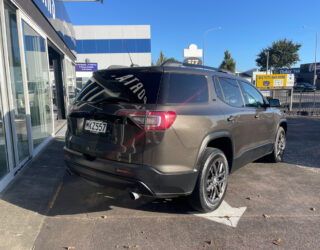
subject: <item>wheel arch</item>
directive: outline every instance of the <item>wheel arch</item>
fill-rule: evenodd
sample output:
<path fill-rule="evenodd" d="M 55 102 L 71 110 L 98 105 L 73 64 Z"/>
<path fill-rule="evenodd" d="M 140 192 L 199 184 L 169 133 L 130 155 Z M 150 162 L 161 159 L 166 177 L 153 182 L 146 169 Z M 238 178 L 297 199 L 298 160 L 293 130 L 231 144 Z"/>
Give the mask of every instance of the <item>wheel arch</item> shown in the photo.
<path fill-rule="evenodd" d="M 286 131 L 284 132 L 287 133 L 287 123 L 286 119 L 281 119 L 279 123 L 279 127 L 284 127 L 282 128 Z"/>
<path fill-rule="evenodd" d="M 199 163 L 201 160 L 206 148 L 211 147 L 220 149 L 225 155 L 228 161 L 229 169 L 229 173 L 231 173 L 231 171 L 233 163 L 233 154 L 234 150 L 233 149 L 233 145 L 231 135 L 229 132 L 225 131 L 219 131 L 221 132 L 217 132 L 207 135 L 203 140 L 198 154 L 197 161 L 196 169 L 199 170 L 200 166 Z"/>

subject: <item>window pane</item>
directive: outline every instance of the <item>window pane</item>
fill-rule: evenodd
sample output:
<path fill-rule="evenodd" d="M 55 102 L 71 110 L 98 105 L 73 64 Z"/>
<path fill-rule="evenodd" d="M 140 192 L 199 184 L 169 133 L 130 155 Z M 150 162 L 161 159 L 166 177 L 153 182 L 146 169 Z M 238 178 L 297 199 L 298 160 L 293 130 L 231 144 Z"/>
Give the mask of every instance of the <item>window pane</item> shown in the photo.
<path fill-rule="evenodd" d="M 49 80 L 48 63 L 45 45 L 45 40 L 27 24 L 23 22 L 24 45 L 27 74 L 28 88 L 31 118 L 32 130 L 32 135 L 34 146 L 35 148 L 52 133 L 52 123 L 51 108 L 50 89 Z"/>
<path fill-rule="evenodd" d="M 262 95 L 252 86 L 250 84 L 240 81 L 239 82 L 240 86 L 241 86 L 245 101 L 246 107 L 258 107 L 256 108 L 262 107 L 263 103 L 264 103 Z"/>
<path fill-rule="evenodd" d="M 3 119 L 3 115 L 2 104 L 1 95 L 0 98 L 0 179 L 6 175 L 9 171 L 8 165 L 7 162 L 7 151 L 5 133 L 5 129 Z M 2 48 L 2 39 L 1 28 L 0 31 L 0 48 L 1 52 L 3 51 Z M 5 72 L 3 68 L 0 68 L 0 74 L 3 72 Z M 3 58 L 0 58 L 0 60 L 4 61 Z M 1 26 L 1 19 L 0 21 L 0 28 Z"/>
<path fill-rule="evenodd" d="M 220 85 L 216 78 L 217 77 L 213 77 L 214 84 L 216 93 L 219 99 L 220 98 L 223 102 L 224 100 L 223 93 L 222 93 Z"/>
<path fill-rule="evenodd" d="M 21 161 L 26 158 L 29 154 L 29 148 L 27 132 L 27 123 L 25 107 L 24 88 L 23 90 L 22 74 L 20 57 L 18 35 L 16 15 L 16 10 L 9 5 L 5 4 L 5 18 L 7 41 L 7 48 L 9 59 L 9 63 L 11 84 L 10 84 L 12 91 L 14 111 L 14 120 L 16 129 L 17 141 L 19 160 Z"/>
<path fill-rule="evenodd" d="M 225 100 L 226 103 L 232 106 L 237 107 L 241 107 L 245 106 L 243 104 L 242 96 L 238 85 L 236 80 L 227 78 L 219 78 L 221 87 L 224 94 Z"/>
<path fill-rule="evenodd" d="M 204 76 L 172 73 L 166 73 L 164 77 L 163 84 L 162 83 L 160 98 L 159 103 L 199 103 L 208 102 L 208 91 L 207 80 Z"/>

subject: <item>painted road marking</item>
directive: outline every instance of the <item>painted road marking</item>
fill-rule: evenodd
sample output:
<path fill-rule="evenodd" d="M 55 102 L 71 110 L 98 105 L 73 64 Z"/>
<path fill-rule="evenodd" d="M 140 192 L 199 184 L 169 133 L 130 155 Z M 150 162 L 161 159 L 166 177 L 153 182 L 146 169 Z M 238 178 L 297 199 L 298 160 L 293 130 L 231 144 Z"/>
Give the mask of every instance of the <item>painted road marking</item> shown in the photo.
<path fill-rule="evenodd" d="M 237 227 L 237 225 L 241 217 L 244 213 L 247 207 L 243 207 L 235 208 L 230 206 L 227 202 L 223 201 L 219 207 L 219 208 L 212 212 L 208 213 L 196 213 L 194 212 L 191 214 L 213 221 L 229 226 L 233 227 Z"/>
<path fill-rule="evenodd" d="M 59 194 L 63 184 L 63 182 L 60 182 L 60 183 L 52 200 L 49 207 L 51 210 L 52 208 L 53 207 L 56 200 Z"/>

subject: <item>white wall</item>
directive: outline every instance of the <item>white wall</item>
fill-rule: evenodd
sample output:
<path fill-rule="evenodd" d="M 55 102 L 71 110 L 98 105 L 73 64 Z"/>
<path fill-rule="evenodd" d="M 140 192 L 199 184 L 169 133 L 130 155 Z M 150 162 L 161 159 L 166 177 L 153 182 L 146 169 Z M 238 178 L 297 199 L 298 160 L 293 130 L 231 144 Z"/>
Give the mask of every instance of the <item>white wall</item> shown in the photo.
<path fill-rule="evenodd" d="M 85 62 L 86 57 L 87 58 L 93 63 L 98 63 L 98 69 L 103 69 L 107 68 L 111 65 L 121 65 L 130 66 L 131 62 L 128 54 L 126 53 L 113 53 L 109 54 L 78 54 L 77 57 L 77 62 Z M 149 53 L 130 53 L 131 58 L 134 64 L 136 64 L 140 66 L 150 66 L 151 64 L 151 54 Z"/>
<path fill-rule="evenodd" d="M 74 26 L 77 41 L 78 40 L 87 40 L 110 39 L 151 39 L 150 29 L 150 25 L 95 25 L 93 26 Z M 103 69 L 107 68 L 111 65 L 119 65 L 130 66 L 131 62 L 128 53 L 108 53 L 86 54 L 82 54 L 78 53 L 76 62 L 83 63 L 88 59 L 92 63 L 98 63 L 98 69 Z M 130 53 L 133 63 L 142 66 L 151 66 L 151 53 Z M 77 72 L 77 77 L 81 77 L 83 75 L 88 75 L 88 73 Z"/>
<path fill-rule="evenodd" d="M 150 39 L 151 37 L 150 25 L 79 25 L 81 26 L 73 25 L 75 31 L 76 39 L 80 40 L 89 39 Z"/>

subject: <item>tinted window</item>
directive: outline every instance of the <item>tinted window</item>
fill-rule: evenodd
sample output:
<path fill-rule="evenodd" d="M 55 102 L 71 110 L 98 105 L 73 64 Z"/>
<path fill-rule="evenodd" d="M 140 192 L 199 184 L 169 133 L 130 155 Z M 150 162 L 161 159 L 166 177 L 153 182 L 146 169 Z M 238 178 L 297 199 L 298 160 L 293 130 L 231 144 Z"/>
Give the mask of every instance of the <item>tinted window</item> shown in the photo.
<path fill-rule="evenodd" d="M 236 80 L 227 78 L 219 78 L 220 83 L 223 93 L 224 93 L 225 101 L 228 104 L 235 107 L 242 107 L 244 106 L 243 103 L 241 92 Z"/>
<path fill-rule="evenodd" d="M 120 100 L 121 99 L 131 103 L 135 103 L 156 104 L 162 73 L 148 70 L 131 69 L 121 70 L 108 70 L 95 72 L 93 76 L 86 84 L 77 98 L 77 101 L 97 102 L 108 99 Z"/>
<path fill-rule="evenodd" d="M 241 86 L 245 102 L 246 107 L 258 107 L 256 108 L 262 107 L 264 103 L 262 95 L 259 92 L 259 91 L 249 84 L 245 82 L 239 81 L 240 86 Z"/>
<path fill-rule="evenodd" d="M 163 84 L 161 88 L 161 93 L 159 103 L 199 103 L 208 102 L 208 91 L 207 80 L 205 76 L 199 75 L 194 75 L 171 73 L 165 73 L 164 76 Z"/>
<path fill-rule="evenodd" d="M 223 101 L 224 101 L 224 99 L 222 91 L 219 83 L 215 77 L 213 77 L 214 84 L 215 86 L 215 90 L 218 97 L 219 98 Z"/>

